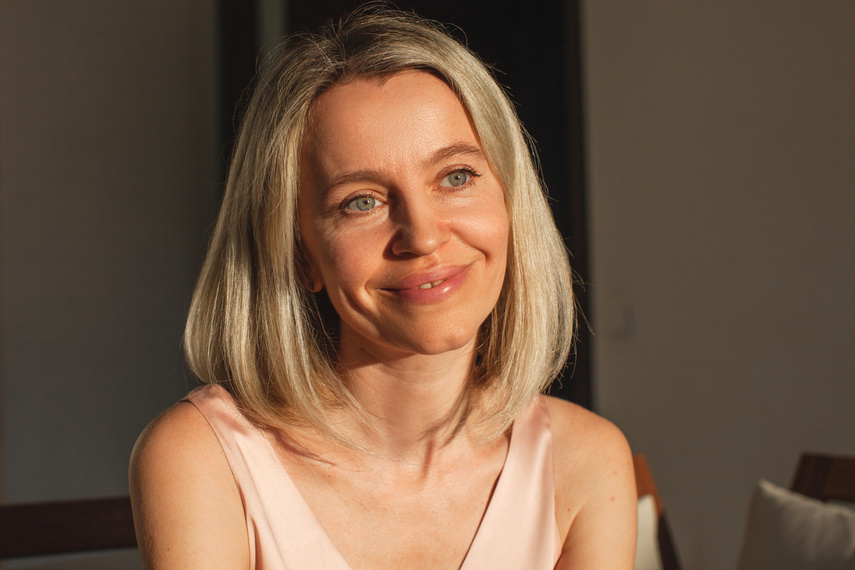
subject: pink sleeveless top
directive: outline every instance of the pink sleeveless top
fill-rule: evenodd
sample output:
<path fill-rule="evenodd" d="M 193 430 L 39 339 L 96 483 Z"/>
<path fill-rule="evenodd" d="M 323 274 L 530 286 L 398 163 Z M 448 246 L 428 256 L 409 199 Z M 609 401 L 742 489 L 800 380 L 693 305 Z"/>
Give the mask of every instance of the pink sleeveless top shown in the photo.
<path fill-rule="evenodd" d="M 251 569 L 259 570 L 352 570 L 325 532 L 290 478 L 267 437 L 241 414 L 230 394 L 220 386 L 204 386 L 191 392 L 185 399 L 195 405 L 207 420 L 218 438 L 229 463 L 243 501 L 250 544 Z M 461 570 L 491 570 L 512 569 L 538 570 L 555 568 L 562 546 L 555 519 L 552 439 L 545 399 L 540 396 L 529 410 L 515 421 L 505 462 L 484 516 L 461 566 Z"/>

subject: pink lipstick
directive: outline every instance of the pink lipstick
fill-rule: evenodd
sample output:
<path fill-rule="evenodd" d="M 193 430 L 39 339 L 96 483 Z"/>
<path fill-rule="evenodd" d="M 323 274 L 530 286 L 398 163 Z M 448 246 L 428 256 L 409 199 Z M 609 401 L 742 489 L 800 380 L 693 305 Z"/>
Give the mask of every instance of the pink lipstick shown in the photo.
<path fill-rule="evenodd" d="M 440 268 L 436 270 L 410 276 L 382 289 L 385 293 L 404 301 L 421 304 L 435 303 L 443 300 L 452 295 L 465 281 L 471 268 L 471 264 L 464 266 L 453 266 Z"/>

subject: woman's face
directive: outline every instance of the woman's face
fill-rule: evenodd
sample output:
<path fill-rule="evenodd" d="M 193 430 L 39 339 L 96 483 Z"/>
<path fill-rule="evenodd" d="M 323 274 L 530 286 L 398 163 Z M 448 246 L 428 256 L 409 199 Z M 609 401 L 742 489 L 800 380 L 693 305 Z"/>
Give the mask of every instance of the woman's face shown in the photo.
<path fill-rule="evenodd" d="M 313 106 L 301 159 L 300 226 L 305 242 L 310 278 L 321 281 L 341 319 L 340 339 L 342 355 L 364 351 L 382 362 L 412 354 L 436 354 L 473 347 L 479 328 L 496 303 L 503 284 L 508 244 L 508 221 L 502 188 L 490 168 L 467 113 L 450 88 L 441 80 L 423 71 L 400 72 L 383 81 L 359 80 L 336 86 L 319 97 Z"/>

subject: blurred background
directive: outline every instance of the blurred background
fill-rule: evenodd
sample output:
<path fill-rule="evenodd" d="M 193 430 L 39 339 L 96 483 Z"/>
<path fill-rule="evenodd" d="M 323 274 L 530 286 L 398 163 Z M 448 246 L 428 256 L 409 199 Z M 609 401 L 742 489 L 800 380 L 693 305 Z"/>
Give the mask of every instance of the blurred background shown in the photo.
<path fill-rule="evenodd" d="M 591 407 L 621 426 L 635 451 L 646 453 L 666 506 L 678 554 L 686 570 L 735 567 L 750 493 L 758 477 L 787 486 L 801 450 L 855 454 L 855 6 L 834 0 L 706 3 L 544 0 L 527 3 L 475 0 L 396 3 L 463 29 L 453 32 L 498 69 L 537 145 L 556 215 L 585 288 L 578 289 L 592 334 L 583 325 L 577 356 L 554 393 Z M 11 503 L 127 494 L 127 461 L 135 438 L 147 423 L 196 384 L 182 365 L 181 336 L 188 303 L 217 209 L 241 94 L 252 75 L 258 54 L 287 31 L 314 26 L 358 3 L 298 0 L 151 0 L 145 3 L 110 0 L 3 0 L 0 8 L 0 498 Z M 9 563 L 9 568 L 96 567 L 77 559 Z M 133 552 L 110 566 L 133 568 Z"/>

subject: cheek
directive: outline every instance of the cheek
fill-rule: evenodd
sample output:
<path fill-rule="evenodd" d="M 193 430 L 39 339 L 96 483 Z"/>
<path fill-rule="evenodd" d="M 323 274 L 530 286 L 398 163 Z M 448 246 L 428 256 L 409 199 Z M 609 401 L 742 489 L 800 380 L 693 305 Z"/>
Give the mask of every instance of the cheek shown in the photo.
<path fill-rule="evenodd" d="M 321 237 L 318 244 L 318 256 L 322 261 L 319 265 L 325 283 L 329 289 L 342 289 L 338 292 L 347 296 L 352 294 L 355 289 L 361 288 L 370 277 L 378 256 L 374 250 L 374 241 L 363 235 L 351 235 L 346 232 L 333 236 Z M 329 291 L 330 294 L 338 294 L 334 291 Z"/>
<path fill-rule="evenodd" d="M 496 242 L 503 244 L 502 251 L 506 257 L 509 232 L 509 221 L 507 212 L 503 206 L 495 217 L 492 225 L 493 227 L 494 238 Z"/>
<path fill-rule="evenodd" d="M 509 230 L 509 218 L 502 201 L 486 207 L 479 208 L 465 219 L 464 223 L 471 235 L 473 240 L 477 241 L 486 255 L 497 261 L 503 261 L 507 255 Z"/>
<path fill-rule="evenodd" d="M 503 285 L 506 277 L 509 245 L 509 217 L 503 201 L 500 207 L 498 207 L 487 223 L 485 230 L 486 239 L 491 243 L 488 255 L 490 256 L 497 269 L 495 285 L 499 291 Z"/>

